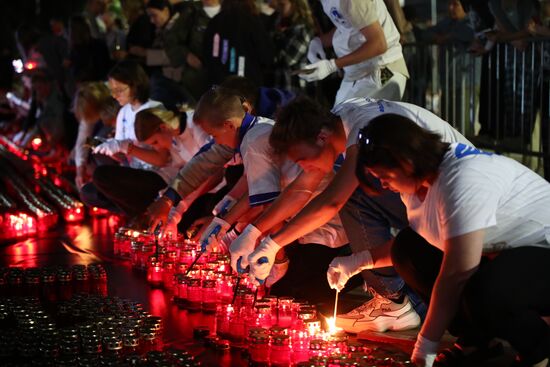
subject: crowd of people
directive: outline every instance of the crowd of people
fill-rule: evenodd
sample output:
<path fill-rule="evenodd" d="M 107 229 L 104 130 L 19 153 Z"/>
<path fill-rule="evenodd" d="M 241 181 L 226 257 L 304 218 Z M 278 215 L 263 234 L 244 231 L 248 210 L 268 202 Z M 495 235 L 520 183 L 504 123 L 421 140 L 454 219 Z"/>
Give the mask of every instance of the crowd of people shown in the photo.
<path fill-rule="evenodd" d="M 337 316 L 336 325 L 349 332 L 420 329 L 411 359 L 418 366 L 452 366 L 482 358 L 498 348 L 494 338 L 504 339 L 518 352 L 518 366 L 549 366 L 550 328 L 543 318 L 550 315 L 550 184 L 531 170 L 508 158 L 479 150 L 449 122 L 420 106 L 402 102 L 409 74 L 401 43 L 414 36 L 397 2 L 386 0 L 272 0 L 258 5 L 254 0 L 122 1 L 124 16 L 104 0 L 87 0 L 84 12 L 70 18 L 66 34 L 62 22 L 53 21 L 51 34 L 25 23 L 15 32 L 23 66 L 21 92 L 7 94 L 11 108 L 3 111 L 3 134 L 47 159 L 63 159 L 68 151 L 75 168 L 75 183 L 83 203 L 125 216 L 131 226 L 157 231 L 170 238 L 184 232 L 206 248 L 231 254 L 231 267 L 278 292 L 311 299 L 345 291 L 362 280 L 370 297 L 359 307 Z M 550 33 L 536 9 L 513 0 L 475 2 L 449 0 L 449 18 L 424 34 L 437 44 L 457 40 L 483 54 L 491 53 L 490 42 L 520 42 L 526 35 Z M 497 29 L 486 33 L 468 26 L 464 20 L 467 13 L 475 20 L 491 18 Z M 437 355 L 439 342 L 446 330 L 458 337 L 457 344 Z M 544 1 L 541 12 L 549 10 Z"/>

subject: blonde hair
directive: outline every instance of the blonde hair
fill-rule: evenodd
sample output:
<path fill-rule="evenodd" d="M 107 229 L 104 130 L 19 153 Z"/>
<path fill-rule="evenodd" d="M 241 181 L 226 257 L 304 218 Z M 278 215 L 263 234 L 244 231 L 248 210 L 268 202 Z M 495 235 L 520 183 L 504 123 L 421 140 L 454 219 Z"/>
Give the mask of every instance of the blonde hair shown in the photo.
<path fill-rule="evenodd" d="M 309 4 L 307 0 L 290 0 L 293 8 L 293 14 L 291 18 L 294 23 L 303 23 L 309 30 L 313 31 L 315 27 L 314 20 Z"/>
<path fill-rule="evenodd" d="M 112 97 L 108 87 L 102 82 L 87 82 L 81 84 L 75 94 L 73 101 L 73 111 L 77 119 L 90 123 L 95 122 L 96 121 L 91 121 L 98 115 L 101 120 L 105 123 L 107 123 L 117 115 L 119 109 L 119 105 Z"/>
<path fill-rule="evenodd" d="M 145 141 L 159 131 L 161 126 L 165 126 L 172 130 L 179 130 L 180 123 L 179 116 L 171 111 L 156 107 L 142 110 L 137 113 L 135 119 L 135 126 L 134 126 L 136 137 L 138 141 Z"/>

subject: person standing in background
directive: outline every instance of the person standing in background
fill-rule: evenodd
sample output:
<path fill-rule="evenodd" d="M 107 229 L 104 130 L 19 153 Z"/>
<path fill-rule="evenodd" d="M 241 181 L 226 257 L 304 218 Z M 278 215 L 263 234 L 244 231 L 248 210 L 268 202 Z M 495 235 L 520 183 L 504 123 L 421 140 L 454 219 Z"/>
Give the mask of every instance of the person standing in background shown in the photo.
<path fill-rule="evenodd" d="M 277 11 L 277 15 L 273 35 L 275 50 L 274 86 L 286 90 L 291 90 L 298 92 L 305 88 L 305 81 L 291 72 L 304 67 L 307 62 L 307 54 L 308 46 L 314 31 L 314 23 L 310 8 L 306 0 L 276 0 L 271 3 Z"/>
<path fill-rule="evenodd" d="M 403 57 L 399 33 L 382 0 L 352 0 L 348 1 L 334 0 L 321 0 L 325 12 L 330 18 L 334 25 L 333 30 L 313 39 L 310 44 L 308 54 L 308 60 L 313 63 L 306 66 L 307 70 L 298 75 L 308 82 L 322 80 L 339 69 L 344 68 L 344 77 L 336 96 L 335 105 L 350 98 L 359 97 L 368 97 L 398 100 L 402 98 L 409 74 Z M 337 58 L 327 60 L 323 47 L 334 47 Z"/>

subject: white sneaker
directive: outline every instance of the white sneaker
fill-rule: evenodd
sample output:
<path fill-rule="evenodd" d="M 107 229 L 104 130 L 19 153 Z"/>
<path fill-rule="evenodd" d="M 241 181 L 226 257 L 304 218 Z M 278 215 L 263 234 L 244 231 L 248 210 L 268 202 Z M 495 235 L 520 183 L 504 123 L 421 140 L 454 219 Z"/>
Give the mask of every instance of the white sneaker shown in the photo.
<path fill-rule="evenodd" d="M 350 333 L 357 333 L 368 330 L 371 331 L 384 332 L 388 330 L 398 331 L 399 330 L 407 330 L 416 328 L 421 324 L 421 319 L 414 309 L 407 295 L 402 304 L 396 303 L 382 296 L 375 292 L 372 292 L 374 296 L 371 300 L 360 306 L 345 314 L 338 315 L 336 319 L 336 326 L 341 328 Z"/>

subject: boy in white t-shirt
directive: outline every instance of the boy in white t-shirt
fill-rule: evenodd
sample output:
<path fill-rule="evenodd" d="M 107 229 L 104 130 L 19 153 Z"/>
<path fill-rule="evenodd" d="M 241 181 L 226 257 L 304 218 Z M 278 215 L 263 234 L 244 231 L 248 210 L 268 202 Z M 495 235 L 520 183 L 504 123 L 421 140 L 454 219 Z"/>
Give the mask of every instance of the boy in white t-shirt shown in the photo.
<path fill-rule="evenodd" d="M 286 106 L 280 111 L 269 142 L 276 152 L 287 156 L 302 167 L 305 172 L 302 176 L 331 171 L 338 156 L 342 155 L 346 158 L 340 161 L 341 166 L 327 187 L 306 205 L 295 209 L 300 212 L 274 235 L 266 237 L 248 258 L 254 260 L 266 255 L 270 259 L 277 250 L 325 223 L 339 213 L 345 228 L 353 252 L 377 248 L 392 240 L 391 228 L 402 229 L 408 225 L 404 206 L 398 195 L 387 190 L 376 196 L 368 195 L 358 187 L 359 183 L 355 176 L 355 164 L 357 157 L 357 132 L 375 117 L 389 113 L 393 113 L 409 117 L 419 125 L 439 133 L 449 142 L 468 142 L 465 138 L 447 123 L 427 110 L 411 104 L 364 98 L 354 98 L 334 107 L 332 113 L 324 110 L 313 101 L 300 97 Z M 363 276 L 372 293 L 383 296 L 385 302 L 370 302 L 346 314 L 338 315 L 336 324 L 350 332 L 357 332 L 369 329 L 384 331 L 391 329 L 404 329 L 417 327 L 420 321 L 412 306 L 421 314 L 425 308 L 413 298 L 410 303 L 403 280 L 397 276 L 392 268 L 364 272 Z M 388 304 L 401 315 L 400 324 L 394 323 L 395 317 L 387 317 L 382 313 L 376 317 L 369 316 L 372 311 Z M 260 265 L 250 260 L 251 270 L 257 278 L 264 279 L 269 273 L 272 262 Z M 255 223 L 262 227 L 261 221 L 278 216 L 290 203 L 280 202 L 267 212 Z M 319 187 L 316 181 L 302 181 L 301 192 L 314 191 Z"/>
<path fill-rule="evenodd" d="M 425 130 L 406 117 L 395 115 L 385 115 L 377 118 L 361 131 L 357 173 L 360 181 L 368 174 L 379 178 L 384 187 L 401 194 L 406 207 L 411 229 L 402 231 L 393 242 L 375 251 L 365 251 L 355 256 L 334 259 L 326 276 L 333 287 L 340 287 L 353 272 L 392 264 L 407 282 L 429 305 L 427 317 L 418 336 L 411 358 L 414 364 L 429 367 L 433 364 L 440 340 L 446 330 L 459 337 L 458 344 L 441 356 L 444 360 L 472 356 L 474 351 L 487 347 L 492 338 L 504 339 L 516 350 L 523 366 L 547 366 L 549 358 L 550 330 L 543 317 L 550 315 L 550 184 L 529 169 L 508 158 L 481 151 L 462 143 L 445 144 L 438 134 Z M 483 365 L 483 361 L 470 360 L 469 364 Z"/>
<path fill-rule="evenodd" d="M 403 56 L 400 41 L 400 35 L 382 0 L 321 0 L 324 11 L 331 20 L 335 27 L 332 31 L 315 38 L 309 43 L 308 58 L 312 64 L 306 66 L 307 71 L 298 75 L 309 82 L 323 79 L 340 68 L 344 68 L 344 77 L 336 96 L 335 105 L 353 97 L 365 97 L 382 98 L 392 100 L 400 100 L 403 95 L 407 79 L 409 75 Z M 337 58 L 327 60 L 323 47 L 331 47 L 335 50 Z"/>

